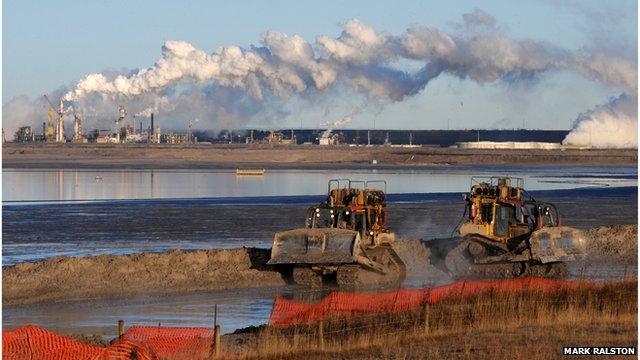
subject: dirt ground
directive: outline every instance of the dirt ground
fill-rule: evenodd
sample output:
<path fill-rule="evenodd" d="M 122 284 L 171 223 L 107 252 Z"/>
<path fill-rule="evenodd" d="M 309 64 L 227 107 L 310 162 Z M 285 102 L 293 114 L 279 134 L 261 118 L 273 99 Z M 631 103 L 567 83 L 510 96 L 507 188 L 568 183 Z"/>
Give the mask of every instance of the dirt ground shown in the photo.
<path fill-rule="evenodd" d="M 67 300 L 119 296 L 135 293 L 172 293 L 241 288 L 286 285 L 280 273 L 267 268 L 265 264 L 269 256 L 269 251 L 262 249 L 242 248 L 230 250 L 171 251 L 164 253 L 145 253 L 119 256 L 109 255 L 82 257 L 56 257 L 34 263 L 22 263 L 3 269 L 3 306 L 33 303 L 46 300 Z"/>
<path fill-rule="evenodd" d="M 487 150 L 426 147 L 405 148 L 401 147 L 367 146 L 352 147 L 346 146 L 321 147 L 313 145 L 285 146 L 261 145 L 196 145 L 186 146 L 153 145 L 75 144 L 4 144 L 2 148 L 3 166 L 13 168 L 21 167 L 38 168 L 65 167 L 90 168 L 235 168 L 239 166 L 300 169 L 309 168 L 414 168 L 422 166 L 447 165 L 453 164 L 486 165 L 508 164 L 513 165 L 556 166 L 570 165 L 585 166 L 635 166 L 637 162 L 637 150 L 582 150 L 574 149 L 552 150 Z M 375 159 L 377 164 L 371 164 Z"/>
<path fill-rule="evenodd" d="M 127 255 L 107 255 L 83 257 L 56 257 L 33 263 L 21 263 L 3 269 L 3 306 L 22 305 L 48 300 L 70 300 L 75 299 L 119 296 L 138 293 L 174 293 L 237 288 L 286 285 L 287 274 L 279 273 L 266 265 L 270 253 L 268 249 L 241 248 L 229 250 L 172 251 L 163 253 L 146 253 Z M 586 232 L 588 255 L 592 257 L 606 258 L 608 262 L 635 261 L 631 254 L 636 254 L 637 244 L 637 225 L 624 225 L 590 229 Z M 400 240 L 394 247 L 407 266 L 409 279 L 414 278 L 418 285 L 430 285 L 449 279 L 447 273 L 433 263 L 429 248 L 420 240 Z"/>

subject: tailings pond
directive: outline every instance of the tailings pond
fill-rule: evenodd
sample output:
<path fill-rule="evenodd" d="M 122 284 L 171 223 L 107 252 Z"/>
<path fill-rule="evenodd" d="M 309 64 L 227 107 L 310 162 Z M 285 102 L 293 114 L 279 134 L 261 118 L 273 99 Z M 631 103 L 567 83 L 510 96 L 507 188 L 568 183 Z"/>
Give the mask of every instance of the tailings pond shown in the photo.
<path fill-rule="evenodd" d="M 386 179 L 389 205 L 389 224 L 402 238 L 425 239 L 448 236 L 462 216 L 464 206 L 460 194 L 469 190 L 471 176 L 497 176 L 506 174 L 525 178 L 525 185 L 537 198 L 555 203 L 563 216 L 564 224 L 584 229 L 603 225 L 637 223 L 637 168 L 579 168 L 575 167 L 533 168 L 495 167 L 482 170 L 465 166 L 414 171 L 268 171 L 264 176 L 238 177 L 231 171 L 123 170 L 21 170 L 3 169 L 3 266 L 63 255 L 123 254 L 132 252 L 222 248 L 246 246 L 269 248 L 275 231 L 302 226 L 307 206 L 324 199 L 328 180 L 334 178 L 350 178 L 354 180 Z M 3 328 L 11 328 L 31 323 L 66 333 L 90 333 L 115 336 L 117 319 L 124 319 L 128 325 L 213 326 L 213 304 L 219 304 L 219 319 L 225 333 L 240 327 L 267 323 L 275 295 L 298 296 L 291 287 L 230 290 L 191 294 L 154 296 L 142 294 L 121 299 L 100 299 L 53 302 L 3 308 Z M 588 271 L 586 275 L 596 278 L 617 278 L 637 270 L 637 265 L 608 264 Z M 428 273 L 404 285 L 411 286 L 429 286 Z"/>

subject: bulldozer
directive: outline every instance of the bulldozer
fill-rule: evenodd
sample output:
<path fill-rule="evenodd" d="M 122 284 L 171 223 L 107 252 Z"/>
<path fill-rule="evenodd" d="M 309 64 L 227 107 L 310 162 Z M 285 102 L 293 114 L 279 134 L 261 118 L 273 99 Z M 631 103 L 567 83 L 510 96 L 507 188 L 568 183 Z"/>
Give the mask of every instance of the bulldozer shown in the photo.
<path fill-rule="evenodd" d="M 405 265 L 392 247 L 396 235 L 388 228 L 385 197 L 386 189 L 386 182 L 381 180 L 369 181 L 353 181 L 349 179 L 333 179 L 328 182 L 328 194 L 326 200 L 308 209 L 304 228 L 296 229 L 275 233 L 269 264 L 289 268 L 292 272 L 292 279 L 298 285 L 316 287 L 333 282 L 342 287 L 396 284 L 403 280 L 406 272 Z M 384 190 L 371 187 L 383 186 Z"/>
<path fill-rule="evenodd" d="M 537 200 L 524 189 L 524 182 L 523 178 L 505 177 L 482 178 L 474 177 L 471 181 L 470 193 L 464 195 L 465 213 L 459 227 L 459 236 L 452 243 L 453 248 L 446 254 L 445 263 L 447 270 L 456 276 L 485 275 L 515 277 L 523 275 L 557 277 L 566 274 L 566 262 L 575 260 L 577 256 L 584 253 L 584 235 L 580 230 L 562 225 L 560 214 L 554 204 Z"/>

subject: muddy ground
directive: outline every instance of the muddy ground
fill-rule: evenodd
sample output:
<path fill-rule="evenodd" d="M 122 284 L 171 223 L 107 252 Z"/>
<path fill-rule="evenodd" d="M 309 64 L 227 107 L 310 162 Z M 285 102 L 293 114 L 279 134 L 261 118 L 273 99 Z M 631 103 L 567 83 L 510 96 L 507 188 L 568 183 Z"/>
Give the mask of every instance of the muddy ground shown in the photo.
<path fill-rule="evenodd" d="M 126 255 L 107 255 L 84 257 L 56 257 L 34 263 L 21 263 L 3 270 L 3 306 L 32 303 L 47 300 L 68 300 L 120 296 L 136 293 L 175 293 L 236 288 L 286 285 L 281 273 L 265 266 L 270 253 L 265 249 L 242 248 L 229 250 L 173 251 L 162 253 L 146 253 Z"/>
<path fill-rule="evenodd" d="M 61 167 L 88 168 L 181 168 L 235 168 L 239 166 L 251 167 L 255 166 L 273 168 L 317 169 L 324 168 L 413 168 L 425 166 L 458 164 L 479 165 L 495 165 L 499 164 L 557 166 L 567 165 L 588 166 L 635 166 L 637 162 L 637 150 L 583 150 L 573 149 L 551 150 L 488 150 L 429 147 L 406 148 L 377 146 L 365 147 L 334 146 L 330 147 L 310 146 L 234 145 L 201 145 L 181 146 L 159 145 L 67 144 L 37 144 L 3 144 L 2 150 L 3 167 L 14 168 L 57 168 Z"/>
<path fill-rule="evenodd" d="M 171 251 L 164 253 L 148 253 L 125 255 L 107 255 L 83 257 L 57 257 L 34 263 L 21 263 L 3 269 L 3 306 L 22 305 L 48 300 L 66 300 L 122 296 L 139 293 L 174 293 L 219 290 L 223 289 L 287 285 L 291 274 L 282 273 L 266 265 L 269 257 L 269 249 L 242 248 L 226 250 Z M 587 230 L 587 259 L 580 261 L 582 265 L 593 265 L 592 259 L 605 259 L 609 263 L 624 263 L 634 267 L 637 250 L 637 225 L 620 225 L 595 228 Z M 397 242 L 396 250 L 407 266 L 407 285 L 430 285 L 452 279 L 445 269 L 433 259 L 429 241 L 404 239 Z M 585 271 L 577 266 L 571 276 L 579 276 L 579 271 Z"/>

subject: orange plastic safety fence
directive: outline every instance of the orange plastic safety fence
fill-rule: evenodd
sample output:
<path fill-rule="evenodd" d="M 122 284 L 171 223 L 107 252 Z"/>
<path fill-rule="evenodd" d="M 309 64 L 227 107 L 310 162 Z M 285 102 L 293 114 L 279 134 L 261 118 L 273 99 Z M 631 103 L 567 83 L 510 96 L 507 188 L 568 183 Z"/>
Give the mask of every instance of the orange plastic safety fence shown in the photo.
<path fill-rule="evenodd" d="M 160 358 L 154 354 L 141 344 L 132 342 L 132 341 L 120 339 L 109 347 L 103 349 L 105 350 L 95 360 L 128 360 L 132 359 L 145 360 L 156 360 Z"/>
<path fill-rule="evenodd" d="M 103 350 L 97 347 L 92 346 L 80 343 L 74 340 L 32 325 L 28 325 L 11 331 L 3 331 L 2 342 L 3 347 L 2 351 L 3 359 L 9 360 L 10 359 L 38 359 L 49 360 L 76 359 L 80 360 L 85 359 L 89 360 L 94 359 L 99 356 Z"/>
<path fill-rule="evenodd" d="M 11 331 L 3 331 L 2 340 L 2 357 L 6 360 L 21 360 L 28 359 L 51 360 L 84 360 L 107 359 L 111 360 L 126 359 L 131 359 L 132 352 L 136 354 L 138 360 L 149 360 L 156 359 L 141 347 L 133 343 L 120 341 L 107 348 L 92 346 L 32 325 L 28 325 Z"/>
<path fill-rule="evenodd" d="M 176 328 L 149 326 L 131 326 L 123 336 L 123 339 L 143 344 L 154 354 L 160 358 L 183 359 L 206 359 L 211 355 L 214 333 L 213 329 L 205 328 Z"/>
<path fill-rule="evenodd" d="M 213 329 L 201 328 L 179 328 L 132 326 L 124 336 L 109 347 L 98 347 L 82 343 L 31 324 L 17 329 L 2 332 L 2 359 L 7 360 L 22 360 L 26 359 L 51 360 L 122 360 L 134 358 L 140 360 L 175 359 L 209 359 L 212 349 Z"/>
<path fill-rule="evenodd" d="M 528 290 L 551 292 L 579 286 L 594 286 L 591 282 L 576 280 L 558 280 L 542 278 L 519 278 L 519 279 L 460 281 L 450 284 L 427 289 L 402 289 L 393 291 L 370 293 L 332 292 L 318 303 L 312 303 L 290 300 L 278 296 L 274 303 L 269 321 L 270 325 L 285 326 L 310 323 L 331 318 L 363 315 L 370 313 L 388 313 L 416 309 L 426 303 L 437 303 L 445 299 L 455 297 L 464 297 L 483 292 L 491 291 L 506 292 L 518 292 Z"/>

